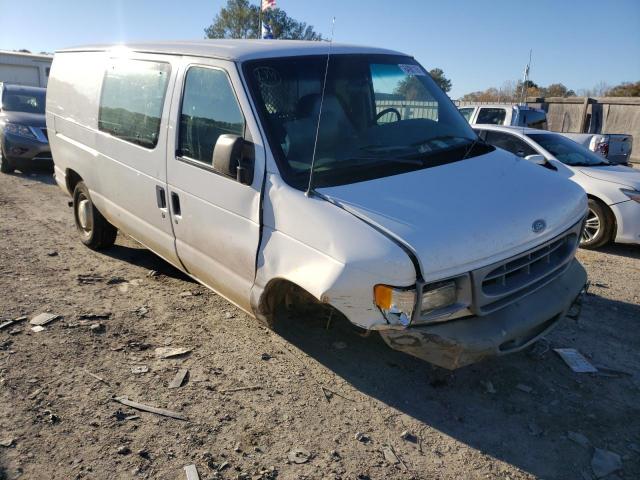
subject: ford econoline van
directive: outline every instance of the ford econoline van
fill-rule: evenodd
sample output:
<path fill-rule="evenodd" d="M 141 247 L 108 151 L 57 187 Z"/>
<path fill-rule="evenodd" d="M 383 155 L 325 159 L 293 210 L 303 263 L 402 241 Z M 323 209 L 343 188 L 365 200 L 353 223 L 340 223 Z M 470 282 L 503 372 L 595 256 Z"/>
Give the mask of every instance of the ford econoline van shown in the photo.
<path fill-rule="evenodd" d="M 257 318 L 272 323 L 287 308 L 312 301 L 364 329 L 378 331 L 390 346 L 451 370 L 490 356 L 519 351 L 549 331 L 569 312 L 586 284 L 585 270 L 574 258 L 587 208 L 587 196 L 579 186 L 515 156 L 481 142 L 450 100 L 411 56 L 389 50 L 314 42 L 218 40 L 73 48 L 56 53 L 49 82 L 46 113 L 57 184 L 72 197 L 75 221 L 82 243 L 95 250 L 112 246 L 118 230 L 126 233 L 181 270 Z"/>

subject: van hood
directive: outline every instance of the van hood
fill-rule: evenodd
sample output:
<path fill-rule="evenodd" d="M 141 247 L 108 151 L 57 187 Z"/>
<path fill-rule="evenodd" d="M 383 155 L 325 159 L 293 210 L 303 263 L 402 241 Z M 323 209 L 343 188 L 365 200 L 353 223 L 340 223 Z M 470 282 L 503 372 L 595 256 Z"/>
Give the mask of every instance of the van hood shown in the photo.
<path fill-rule="evenodd" d="M 347 185 L 318 189 L 319 192 L 362 219 L 402 242 L 416 254 L 425 280 L 430 281 L 464 273 L 523 252 L 560 234 L 582 219 L 587 209 L 587 198 L 582 188 L 550 171 L 498 149 L 485 155 L 449 164 L 393 176 Z M 539 233 L 533 232 L 533 223 L 541 218 L 546 224 L 546 229 Z"/>
<path fill-rule="evenodd" d="M 582 173 L 590 177 L 597 179 L 622 185 L 639 190 L 640 188 L 640 170 L 630 167 L 619 165 L 609 165 L 605 166 L 583 167 L 574 167 Z"/>

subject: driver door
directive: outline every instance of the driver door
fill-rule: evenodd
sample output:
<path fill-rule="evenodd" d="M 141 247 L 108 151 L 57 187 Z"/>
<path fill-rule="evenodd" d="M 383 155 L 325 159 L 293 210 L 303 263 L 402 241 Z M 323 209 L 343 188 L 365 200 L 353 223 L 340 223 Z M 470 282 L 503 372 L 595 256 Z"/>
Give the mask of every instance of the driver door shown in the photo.
<path fill-rule="evenodd" d="M 260 235 L 260 193 L 264 171 L 264 151 L 259 130 L 253 117 L 234 63 L 209 59 L 193 59 L 184 63 L 172 105 L 169 152 L 176 152 L 167 159 L 167 176 L 171 216 L 175 234 L 177 255 L 190 274 L 246 311 L 250 311 L 250 290 L 255 279 L 256 259 Z M 212 164 L 212 154 L 218 138 L 222 134 L 240 135 L 253 144 L 255 161 L 253 178 L 249 186 L 214 170 Z"/>

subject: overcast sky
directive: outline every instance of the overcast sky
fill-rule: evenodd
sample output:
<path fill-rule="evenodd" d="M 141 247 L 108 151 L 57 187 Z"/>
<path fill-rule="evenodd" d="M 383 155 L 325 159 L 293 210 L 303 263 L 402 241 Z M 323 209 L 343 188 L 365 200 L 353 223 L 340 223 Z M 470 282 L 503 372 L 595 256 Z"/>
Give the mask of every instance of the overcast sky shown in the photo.
<path fill-rule="evenodd" d="M 601 81 L 611 84 L 640 80 L 640 0 L 521 1 L 489 0 L 397 0 L 393 1 L 369 0 L 277 0 L 280 7 L 293 17 L 311 24 L 321 33 L 328 37 L 331 17 L 336 16 L 335 41 L 393 48 L 413 55 L 428 69 L 440 67 L 453 82 L 452 97 L 456 98 L 468 92 L 501 85 L 506 80 L 518 80 L 528 59 L 529 48 L 533 48 L 532 80 L 542 85 L 560 81 L 574 90 L 592 87 Z M 203 39 L 203 31 L 226 0 L 99 0 L 31 0 L 25 4 L 11 0 L 0 0 L 0 49 L 27 49 L 37 52 L 90 43 L 114 43 L 130 40 Z"/>

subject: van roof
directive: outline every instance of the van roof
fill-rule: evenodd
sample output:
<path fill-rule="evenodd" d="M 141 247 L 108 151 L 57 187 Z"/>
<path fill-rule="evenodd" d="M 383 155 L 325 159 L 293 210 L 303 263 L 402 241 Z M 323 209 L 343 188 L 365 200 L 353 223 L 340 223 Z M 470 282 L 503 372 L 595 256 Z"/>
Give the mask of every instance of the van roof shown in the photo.
<path fill-rule="evenodd" d="M 181 55 L 218 58 L 235 61 L 241 61 L 264 58 L 327 54 L 329 43 L 322 41 L 279 40 L 239 40 L 213 39 L 211 40 L 179 41 L 169 41 L 104 45 L 93 45 L 77 47 L 60 50 L 56 52 L 106 51 L 126 49 L 134 52 Z M 330 51 L 335 54 L 356 54 L 354 53 L 406 55 L 400 52 L 379 48 L 333 43 Z"/>

